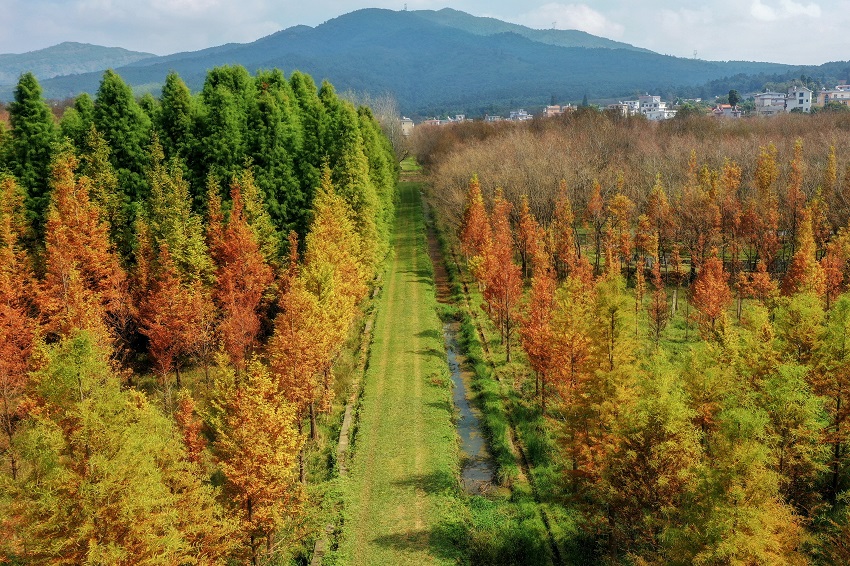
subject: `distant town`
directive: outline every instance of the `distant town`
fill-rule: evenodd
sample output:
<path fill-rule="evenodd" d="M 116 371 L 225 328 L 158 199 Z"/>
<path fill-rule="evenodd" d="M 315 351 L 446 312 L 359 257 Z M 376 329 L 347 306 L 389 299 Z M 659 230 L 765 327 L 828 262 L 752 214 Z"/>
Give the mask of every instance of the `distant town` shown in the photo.
<path fill-rule="evenodd" d="M 746 116 L 764 117 L 791 112 L 810 113 L 815 109 L 838 105 L 846 107 L 850 104 L 850 85 L 842 81 L 833 88 L 824 88 L 816 92 L 802 85 L 791 85 L 785 93 L 771 91 L 747 93 L 735 100 L 730 100 L 730 96 L 717 97 L 716 103 L 708 104 L 701 99 L 679 99 L 674 103 L 665 102 L 661 96 L 647 94 L 639 96 L 636 100 L 624 100 L 602 106 L 598 105 L 594 107 L 619 113 L 624 117 L 641 115 L 652 121 L 662 121 L 675 117 L 680 110 L 685 107 L 720 118 L 740 118 Z M 511 110 L 508 115 L 485 115 L 482 121 L 489 122 L 511 121 L 518 122 L 532 120 L 535 116 L 552 117 L 576 111 L 579 105 L 546 105 L 540 113 L 533 114 L 521 109 Z M 440 126 L 472 120 L 463 114 L 457 114 L 446 118 L 432 117 L 420 122 L 418 126 Z M 402 132 L 406 135 L 411 134 L 415 125 L 413 120 L 402 116 Z"/>

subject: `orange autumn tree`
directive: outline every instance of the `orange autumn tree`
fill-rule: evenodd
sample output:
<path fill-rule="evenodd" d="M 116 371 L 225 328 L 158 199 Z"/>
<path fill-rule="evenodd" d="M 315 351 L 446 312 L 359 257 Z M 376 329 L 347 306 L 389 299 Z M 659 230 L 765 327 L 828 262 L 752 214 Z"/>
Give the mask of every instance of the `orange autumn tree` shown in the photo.
<path fill-rule="evenodd" d="M 663 185 L 660 172 L 656 176 L 656 182 L 648 197 L 647 204 L 647 215 L 651 225 L 657 237 L 658 252 L 659 257 L 663 257 L 673 240 L 675 231 L 675 220 L 672 214 L 672 209 Z"/>
<path fill-rule="evenodd" d="M 607 221 L 607 216 L 605 210 L 605 203 L 602 194 L 602 187 L 598 180 L 593 180 L 593 191 L 589 200 L 585 213 L 584 220 L 591 228 L 593 233 L 595 246 L 594 273 L 597 276 L 600 272 L 600 262 L 602 250 L 603 233 L 604 227 Z"/>
<path fill-rule="evenodd" d="M 182 438 L 188 460 L 197 464 L 201 462 L 202 453 L 207 443 L 205 438 L 201 432 L 203 424 L 196 413 L 196 403 L 190 394 L 184 390 L 179 393 L 177 409 L 174 416 L 179 430 L 182 434 Z"/>
<path fill-rule="evenodd" d="M 622 265 L 624 262 L 627 276 L 630 270 L 630 262 L 634 244 L 631 228 L 632 217 L 635 207 L 633 202 L 625 195 L 621 193 L 617 193 L 611 201 L 609 205 L 609 212 L 611 219 L 611 235 L 613 239 L 611 242 L 618 257 L 618 262 Z"/>
<path fill-rule="evenodd" d="M 39 294 L 38 301 L 46 332 L 53 336 L 67 336 L 73 329 L 89 329 L 104 337 L 109 333 L 111 317 L 117 317 L 126 306 L 124 302 L 124 290 L 125 276 L 109 238 L 109 227 L 101 219 L 102 213 L 90 199 L 91 183 L 86 176 L 76 177 L 75 172 L 78 161 L 71 151 L 66 150 L 54 160 L 52 171 L 53 191 L 47 219 L 44 257 L 45 275 Z"/>
<path fill-rule="evenodd" d="M 275 330 L 267 348 L 270 368 L 282 396 L 295 410 L 297 427 L 300 435 L 303 421 L 309 413 L 312 439 L 317 439 L 316 414 L 316 403 L 321 392 L 318 378 L 325 367 L 327 355 L 325 338 L 322 334 L 324 319 L 329 313 L 323 312 L 316 296 L 308 290 L 302 278 L 294 278 L 279 302 L 281 310 L 275 320 Z M 299 476 L 303 484 L 305 480 L 303 449 L 299 454 Z"/>
<path fill-rule="evenodd" d="M 556 198 L 551 229 L 556 272 L 562 279 L 576 269 L 579 258 L 578 247 L 576 243 L 574 223 L 575 217 L 568 194 L 566 181 L 562 180 L 559 185 L 559 190 Z"/>
<path fill-rule="evenodd" d="M 467 259 L 482 255 L 490 236 L 490 226 L 477 175 L 474 175 L 469 181 L 465 207 L 462 218 L 460 238 L 462 252 Z"/>
<path fill-rule="evenodd" d="M 21 417 L 20 404 L 26 389 L 30 367 L 30 360 L 37 329 L 35 320 L 29 316 L 32 286 L 32 275 L 28 256 L 21 245 L 21 238 L 25 233 L 25 220 L 23 212 L 23 195 L 13 178 L 8 177 L 0 181 L 0 435 L 0 455 L 6 455 L 12 480 L 17 479 L 18 459 L 12 443 Z"/>
<path fill-rule="evenodd" d="M 523 194 L 521 198 L 520 207 L 520 215 L 517 232 L 517 244 L 521 260 L 521 272 L 524 278 L 528 276 L 530 269 L 530 265 L 536 254 L 536 249 L 539 244 L 541 227 L 529 209 L 528 196 Z"/>
<path fill-rule="evenodd" d="M 706 340 L 715 337 L 718 330 L 718 323 L 722 323 L 725 311 L 732 303 L 732 295 L 728 283 L 728 277 L 723 267 L 723 262 L 717 255 L 717 250 L 713 249 L 710 256 L 702 265 L 699 273 L 692 287 L 692 301 L 698 312 L 698 318 L 701 333 Z"/>
<path fill-rule="evenodd" d="M 792 295 L 798 293 L 808 293 L 818 296 L 822 296 L 826 289 L 826 276 L 822 266 L 816 259 L 816 247 L 813 234 L 810 209 L 806 208 L 801 211 L 800 215 L 797 238 L 796 249 L 785 277 L 782 282 L 782 291 L 784 295 Z"/>
<path fill-rule="evenodd" d="M 551 367 L 552 353 L 551 345 L 552 339 L 551 319 L 554 306 L 556 279 L 551 258 L 544 246 L 538 245 L 534 262 L 534 274 L 532 280 L 529 300 L 521 329 L 521 337 L 523 348 L 535 373 L 535 392 L 540 394 L 541 408 L 545 415 L 546 399 L 546 391 Z"/>
<path fill-rule="evenodd" d="M 148 339 L 148 350 L 154 362 L 157 372 L 162 380 L 171 370 L 175 372 L 176 382 L 179 388 L 181 383 L 180 378 L 181 356 L 191 353 L 195 334 L 199 332 L 205 310 L 210 306 L 199 280 L 189 285 L 182 282 L 176 266 L 167 245 L 162 243 L 146 292 L 141 299 L 139 308 L 140 330 Z"/>
<path fill-rule="evenodd" d="M 513 252 L 514 248 L 510 220 L 511 203 L 504 198 L 500 188 L 495 194 L 492 220 L 493 226 L 493 239 L 484 254 L 485 289 L 484 297 L 490 307 L 490 313 L 500 331 L 501 340 L 505 344 L 507 361 L 511 361 L 511 340 L 516 320 L 516 307 L 522 295 L 522 280 L 521 267 L 514 262 Z"/>
<path fill-rule="evenodd" d="M 272 270 L 265 261 L 254 235 L 245 218 L 239 186 L 235 183 L 231 190 L 232 207 L 229 221 L 221 232 L 221 240 L 213 242 L 212 251 L 216 267 L 216 283 L 214 298 L 222 313 L 219 329 L 224 348 L 237 370 L 244 368 L 245 360 L 254 347 L 261 328 L 260 304 L 268 286 L 272 283 L 274 276 Z"/>
<path fill-rule="evenodd" d="M 300 274 L 306 289 L 316 297 L 321 315 L 315 322 L 318 326 L 314 337 L 318 363 L 315 371 L 322 376 L 321 393 L 316 399 L 322 410 L 329 409 L 333 394 L 331 366 L 356 315 L 358 302 L 365 296 L 367 272 L 360 260 L 361 239 L 357 232 L 350 207 L 336 192 L 331 180 L 330 170 L 326 167 L 323 172 L 321 182 L 313 203 L 313 221 L 306 237 L 304 259 Z"/>
<path fill-rule="evenodd" d="M 785 205 L 783 211 L 786 217 L 786 223 L 792 242 L 791 253 L 795 253 L 799 226 L 804 222 L 803 213 L 806 198 L 803 188 L 804 173 L 803 168 L 803 141 L 798 138 L 794 145 L 793 156 L 791 160 Z M 810 216 L 808 223 L 812 222 Z"/>
<path fill-rule="evenodd" d="M 274 536 L 279 533 L 293 535 L 303 506 L 304 495 L 297 478 L 297 457 L 304 439 L 297 431 L 295 407 L 281 398 L 279 390 L 268 370 L 257 360 L 247 366 L 244 377 L 238 385 L 234 383 L 219 384 L 220 398 L 215 402 L 222 416 L 217 426 L 218 434 L 214 447 L 218 462 L 225 477 L 225 487 L 238 516 L 240 534 L 244 543 L 242 558 L 254 565 L 272 558 Z"/>
<path fill-rule="evenodd" d="M 650 333 L 656 348 L 658 348 L 661 336 L 671 317 L 671 312 L 668 304 L 666 291 L 662 277 L 660 267 L 660 262 L 657 256 L 653 256 L 652 279 L 653 291 L 651 297 L 649 306 L 647 307 L 649 318 Z"/>

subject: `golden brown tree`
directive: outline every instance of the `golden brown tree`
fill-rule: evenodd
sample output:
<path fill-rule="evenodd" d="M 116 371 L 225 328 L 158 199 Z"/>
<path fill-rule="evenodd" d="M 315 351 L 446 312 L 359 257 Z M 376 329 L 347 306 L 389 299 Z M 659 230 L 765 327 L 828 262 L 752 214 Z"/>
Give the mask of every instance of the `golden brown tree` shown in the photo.
<path fill-rule="evenodd" d="M 37 332 L 36 321 L 29 315 L 32 300 L 33 282 L 29 258 L 21 244 L 21 238 L 24 234 L 25 224 L 23 213 L 23 194 L 11 177 L 0 180 L 0 435 L 0 452 L 8 462 L 10 475 L 13 480 L 17 479 L 18 461 L 12 442 L 21 418 L 21 402 L 25 394 L 32 351 Z"/>
<path fill-rule="evenodd" d="M 602 194 L 602 187 L 598 180 L 593 180 L 593 189 L 587 207 L 584 220 L 592 228 L 595 246 L 594 273 L 597 276 L 600 272 L 600 262 L 602 250 L 602 240 L 604 227 L 607 221 L 606 209 L 604 200 Z"/>
<path fill-rule="evenodd" d="M 460 237 L 461 245 L 461 250 L 467 259 L 479 256 L 483 253 L 490 236 L 489 222 L 479 182 L 477 176 L 473 176 L 469 181 L 465 207 L 462 220 Z"/>
<path fill-rule="evenodd" d="M 229 220 L 221 235 L 221 241 L 213 242 L 212 250 L 216 268 L 216 284 L 214 296 L 222 314 L 219 330 L 225 350 L 238 371 L 244 368 L 244 364 L 254 347 L 261 328 L 261 318 L 260 305 L 266 290 L 273 280 L 273 273 L 259 249 L 255 236 L 245 218 L 239 186 L 234 184 L 231 191 L 232 208 Z"/>
<path fill-rule="evenodd" d="M 493 238 L 484 255 L 484 268 L 486 275 L 484 297 L 491 309 L 491 314 L 494 318 L 506 349 L 507 362 L 511 360 L 511 339 L 515 328 L 517 304 L 522 295 L 522 280 L 521 267 L 514 262 L 514 253 L 513 238 L 510 222 L 511 203 L 503 197 L 501 190 L 497 190 L 495 198 L 492 218 L 493 226 Z"/>
<path fill-rule="evenodd" d="M 522 344 L 535 375 L 536 392 L 540 395 L 541 408 L 544 415 L 546 408 L 546 393 L 552 361 L 552 333 L 551 322 L 555 297 L 556 280 L 551 258 L 543 246 L 539 246 L 534 261 L 534 270 L 529 299 L 521 330 Z"/>
<path fill-rule="evenodd" d="M 822 296 L 826 289 L 826 277 L 821 265 L 816 259 L 816 247 L 812 230 L 811 211 L 807 208 L 801 211 L 799 220 L 796 249 L 787 273 L 782 282 L 782 291 L 784 295 L 792 295 L 796 293 L 810 293 L 816 296 Z"/>
<path fill-rule="evenodd" d="M 728 276 L 723 267 L 723 262 L 717 255 L 717 250 L 713 249 L 711 256 L 703 263 L 697 278 L 692 287 L 692 301 L 698 312 L 698 319 L 701 333 L 705 339 L 717 339 L 718 323 L 722 323 L 725 311 L 732 303 L 732 295 L 728 283 Z"/>
<path fill-rule="evenodd" d="M 267 369 L 256 360 L 248 365 L 244 378 L 237 386 L 233 383 L 221 384 L 218 403 L 223 416 L 220 423 L 215 448 L 219 464 L 225 477 L 225 487 L 238 514 L 240 525 L 239 531 L 244 542 L 243 558 L 254 565 L 272 558 L 274 536 L 279 533 L 283 536 L 295 534 L 298 518 L 303 508 L 304 494 L 298 481 L 297 460 L 303 441 L 297 429 L 295 407 L 283 399 L 277 386 Z"/>
<path fill-rule="evenodd" d="M 531 269 L 531 263 L 536 256 L 536 248 L 539 244 L 541 227 L 529 209 L 528 196 L 523 194 L 520 202 L 519 221 L 517 227 L 517 246 L 519 251 L 521 262 L 521 272 L 524 277 L 528 277 Z"/>
<path fill-rule="evenodd" d="M 48 336 L 67 336 L 73 329 L 89 329 L 105 337 L 114 326 L 111 322 L 122 318 L 121 313 L 126 307 L 124 286 L 125 276 L 109 239 L 109 227 L 101 219 L 102 213 L 90 200 L 91 183 L 87 177 L 76 177 L 75 172 L 78 161 L 70 151 L 65 151 L 54 160 L 52 172 L 53 191 L 47 219 L 44 263 L 46 273 L 40 289 L 38 303 Z"/>

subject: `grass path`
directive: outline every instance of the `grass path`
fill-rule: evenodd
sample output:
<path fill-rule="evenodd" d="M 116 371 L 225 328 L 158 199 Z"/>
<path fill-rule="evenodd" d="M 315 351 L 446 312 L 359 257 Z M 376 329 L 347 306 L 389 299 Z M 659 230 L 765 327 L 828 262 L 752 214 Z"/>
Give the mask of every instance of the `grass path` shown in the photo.
<path fill-rule="evenodd" d="M 364 391 L 347 490 L 345 520 L 339 554 L 344 563 L 358 565 L 387 564 L 399 565 L 454 564 L 458 554 L 457 541 L 453 540 L 462 506 L 458 497 L 458 455 L 456 435 L 451 419 L 453 411 L 441 326 L 437 316 L 431 265 L 425 250 L 425 233 L 418 183 L 402 182 L 393 239 L 393 254 L 379 301 L 369 368 L 364 381 Z"/>

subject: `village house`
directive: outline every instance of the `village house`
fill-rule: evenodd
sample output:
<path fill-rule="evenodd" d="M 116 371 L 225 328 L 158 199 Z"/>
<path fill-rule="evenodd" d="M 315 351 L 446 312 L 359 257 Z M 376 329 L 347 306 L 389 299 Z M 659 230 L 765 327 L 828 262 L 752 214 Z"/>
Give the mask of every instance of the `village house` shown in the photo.
<path fill-rule="evenodd" d="M 401 131 L 404 136 L 408 136 L 412 134 L 414 129 L 414 123 L 412 119 L 403 116 L 401 119 Z"/>
<path fill-rule="evenodd" d="M 570 104 L 560 106 L 562 105 L 549 105 L 545 107 L 541 115 L 544 117 L 552 117 L 574 111 L 575 107 Z"/>
<path fill-rule="evenodd" d="M 712 112 L 715 117 L 732 118 L 740 118 L 742 115 L 742 111 L 737 105 L 733 106 L 728 104 L 720 104 L 715 107 Z"/>
<path fill-rule="evenodd" d="M 834 89 L 824 89 L 818 92 L 814 106 L 822 107 L 829 102 L 835 102 L 847 105 L 850 103 L 850 85 L 837 85 Z"/>
<path fill-rule="evenodd" d="M 790 112 L 798 110 L 808 114 L 811 110 L 812 104 L 812 97 L 813 91 L 803 86 L 793 86 L 788 89 L 788 94 L 786 98 L 785 111 Z"/>
<path fill-rule="evenodd" d="M 670 119 L 676 115 L 676 110 L 667 107 L 666 102 L 662 101 L 660 96 L 649 95 L 647 94 L 638 97 L 638 111 L 645 116 L 648 120 L 655 121 Z"/>
<path fill-rule="evenodd" d="M 625 101 L 620 101 L 616 103 L 608 105 L 607 109 L 617 112 L 624 117 L 636 115 L 639 111 L 639 101 L 635 100 L 627 100 Z"/>
<path fill-rule="evenodd" d="M 773 92 L 772 91 L 760 93 L 754 95 L 755 107 L 755 114 L 758 116 L 768 116 L 780 114 L 786 111 L 785 107 L 787 95 L 783 93 Z"/>
<path fill-rule="evenodd" d="M 525 121 L 532 120 L 533 116 L 523 109 L 514 110 L 510 111 L 509 118 L 507 118 L 511 121 Z"/>

